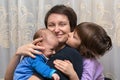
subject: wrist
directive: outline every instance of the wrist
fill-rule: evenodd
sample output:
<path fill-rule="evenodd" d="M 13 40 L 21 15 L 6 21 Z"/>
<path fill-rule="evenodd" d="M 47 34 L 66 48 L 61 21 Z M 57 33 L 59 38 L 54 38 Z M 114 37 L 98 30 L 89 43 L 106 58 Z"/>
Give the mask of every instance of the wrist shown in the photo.
<path fill-rule="evenodd" d="M 70 80 L 79 80 L 79 79 L 76 72 L 72 73 L 72 75 L 69 75 Z"/>
<path fill-rule="evenodd" d="M 17 52 L 16 52 L 14 56 L 19 57 L 23 56 L 19 53 Z"/>

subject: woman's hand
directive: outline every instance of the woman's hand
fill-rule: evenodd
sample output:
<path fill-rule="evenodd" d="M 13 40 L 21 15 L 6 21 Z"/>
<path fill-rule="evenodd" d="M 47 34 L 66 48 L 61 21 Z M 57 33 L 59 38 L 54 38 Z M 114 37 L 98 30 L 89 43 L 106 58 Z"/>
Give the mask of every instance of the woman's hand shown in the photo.
<path fill-rule="evenodd" d="M 38 46 L 34 45 L 38 42 L 42 41 L 42 38 L 37 38 L 39 39 L 35 39 L 33 42 L 22 46 L 17 49 L 16 54 L 17 55 L 31 56 L 31 57 L 35 58 L 35 55 L 33 54 L 41 54 L 41 52 L 37 50 L 42 50 L 40 51 L 44 50 L 44 47 L 40 46 Z"/>
<path fill-rule="evenodd" d="M 58 60 L 58 59 L 54 61 L 55 67 L 62 72 L 67 75 L 70 79 L 71 80 L 79 80 L 79 79 L 74 69 L 72 63 L 68 60 L 63 60 L 65 61 L 61 60 Z"/>

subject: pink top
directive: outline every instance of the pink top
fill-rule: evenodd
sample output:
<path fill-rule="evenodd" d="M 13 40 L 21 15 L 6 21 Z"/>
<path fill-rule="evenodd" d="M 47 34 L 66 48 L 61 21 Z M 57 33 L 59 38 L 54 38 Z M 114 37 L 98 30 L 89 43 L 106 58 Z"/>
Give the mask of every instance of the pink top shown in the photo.
<path fill-rule="evenodd" d="M 100 61 L 99 63 L 97 59 L 89 59 L 83 58 L 83 72 L 81 80 L 104 80 L 103 69 L 102 65 L 100 63 Z"/>

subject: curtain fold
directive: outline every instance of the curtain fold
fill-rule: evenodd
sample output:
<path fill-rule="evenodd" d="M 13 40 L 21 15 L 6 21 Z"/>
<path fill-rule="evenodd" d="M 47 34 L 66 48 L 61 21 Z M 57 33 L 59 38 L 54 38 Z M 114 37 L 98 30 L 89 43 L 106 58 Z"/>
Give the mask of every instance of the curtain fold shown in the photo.
<path fill-rule="evenodd" d="M 7 66 L 10 60 L 18 47 L 24 44 L 31 42 L 32 40 L 33 35 L 37 29 L 44 27 L 44 17 L 47 11 L 52 7 L 57 4 L 63 4 L 72 7 L 75 11 L 77 13 L 78 23 L 86 21 L 94 22 L 102 26 L 107 31 L 111 38 L 113 43 L 113 48 L 104 56 L 100 59 L 100 60 L 104 67 L 104 72 L 105 76 L 112 78 L 114 80 L 119 80 L 120 78 L 119 73 L 120 75 L 120 64 L 118 63 L 120 55 L 119 53 L 120 51 L 120 0 L 0 0 L 0 78 L 2 78 L 4 77 Z"/>

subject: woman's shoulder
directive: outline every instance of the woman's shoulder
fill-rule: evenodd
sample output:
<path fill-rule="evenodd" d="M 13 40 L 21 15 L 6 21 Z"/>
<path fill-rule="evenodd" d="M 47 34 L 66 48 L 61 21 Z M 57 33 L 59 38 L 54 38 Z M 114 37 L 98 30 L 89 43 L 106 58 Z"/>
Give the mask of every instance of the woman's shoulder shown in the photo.
<path fill-rule="evenodd" d="M 63 57 L 67 56 L 65 57 L 76 56 L 80 56 L 81 57 L 80 53 L 74 48 L 71 47 L 67 45 L 66 46 L 55 54 L 55 56 L 65 56 Z"/>
<path fill-rule="evenodd" d="M 80 52 L 78 50 L 67 45 L 64 47 L 65 48 L 61 50 L 61 53 L 65 53 L 63 54 L 66 55 L 71 56 L 69 55 L 74 56 L 81 56 Z"/>
<path fill-rule="evenodd" d="M 63 50 L 69 51 L 72 52 L 70 51 L 74 52 L 72 51 L 77 52 L 78 52 L 77 49 L 73 48 L 68 45 L 66 45 Z"/>

